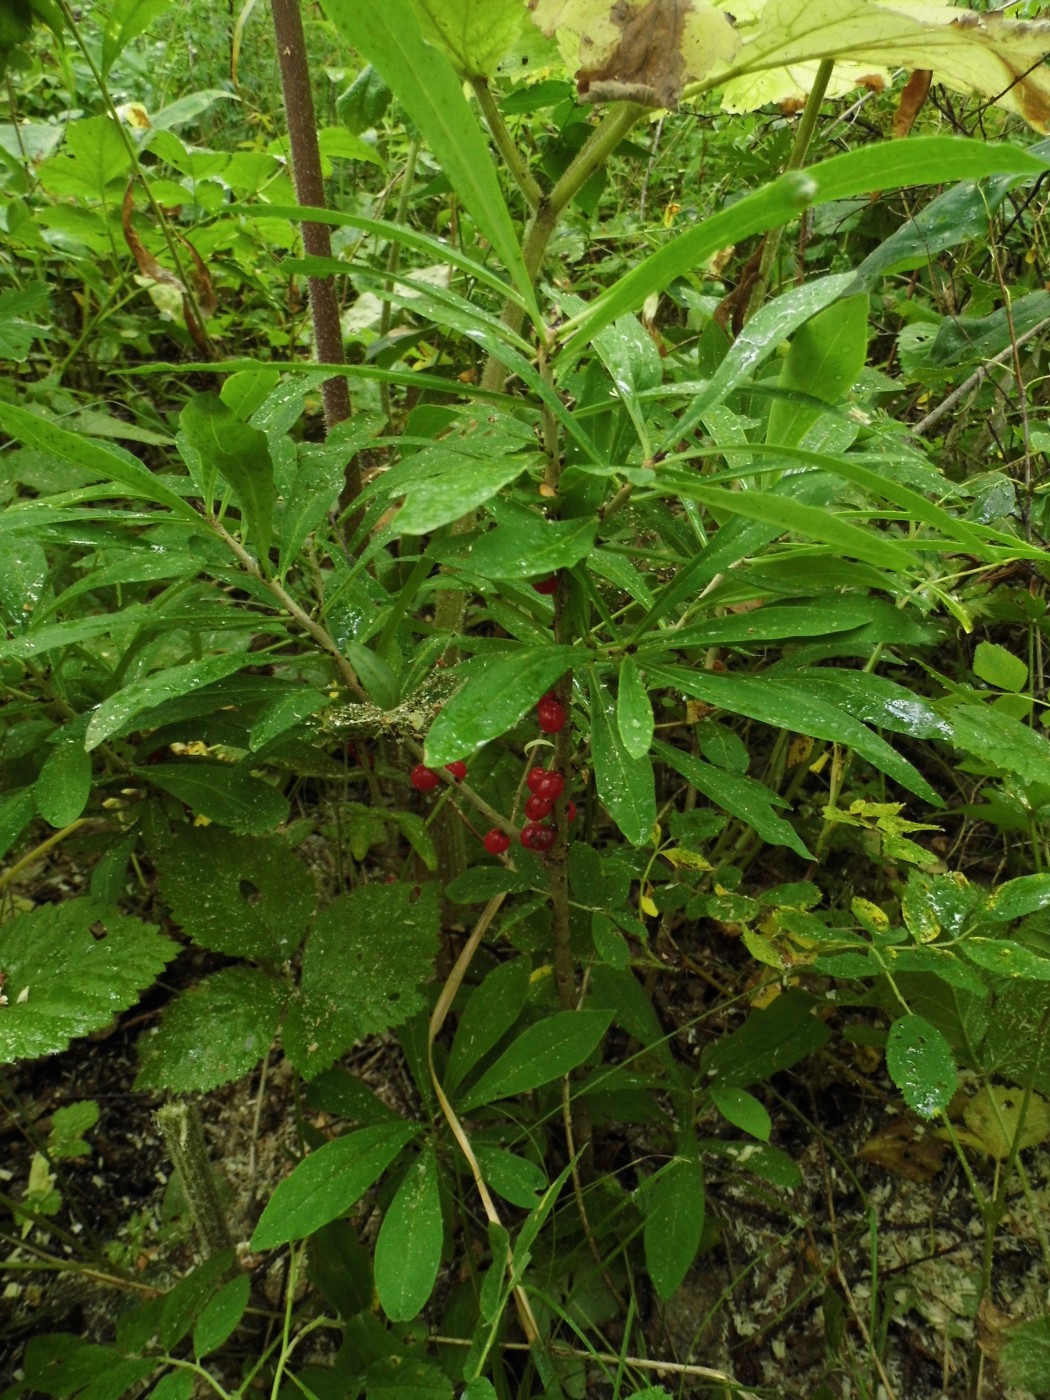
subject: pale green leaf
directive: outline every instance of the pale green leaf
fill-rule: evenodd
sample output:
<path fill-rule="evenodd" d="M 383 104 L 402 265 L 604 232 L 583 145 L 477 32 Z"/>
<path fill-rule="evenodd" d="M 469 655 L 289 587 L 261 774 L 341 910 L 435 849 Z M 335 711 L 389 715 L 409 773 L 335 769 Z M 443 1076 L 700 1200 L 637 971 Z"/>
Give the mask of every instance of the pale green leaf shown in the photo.
<path fill-rule="evenodd" d="M 462 76 L 487 78 L 494 74 L 499 62 L 520 36 L 525 20 L 525 9 L 501 0 L 414 0 L 423 21 L 423 32 L 431 41 L 439 44 Z"/>
<path fill-rule="evenodd" d="M 1026 686 L 1028 678 L 1028 665 L 998 643 L 983 641 L 976 646 L 973 664 L 974 674 L 992 686 L 1008 692 L 1019 692 Z"/>
<path fill-rule="evenodd" d="M 620 666 L 616 714 L 618 730 L 624 748 L 631 759 L 644 759 L 649 752 L 654 732 L 654 716 L 648 693 L 634 658 L 628 655 L 623 658 Z"/>

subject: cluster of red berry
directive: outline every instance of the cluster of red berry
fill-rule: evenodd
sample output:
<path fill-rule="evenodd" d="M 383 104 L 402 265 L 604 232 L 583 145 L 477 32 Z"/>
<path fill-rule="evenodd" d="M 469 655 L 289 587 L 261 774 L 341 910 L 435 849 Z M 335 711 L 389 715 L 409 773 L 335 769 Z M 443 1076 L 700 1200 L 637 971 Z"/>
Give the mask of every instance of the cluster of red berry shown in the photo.
<path fill-rule="evenodd" d="M 439 784 L 441 780 L 438 772 L 421 763 L 413 768 L 410 775 L 410 782 L 413 788 L 421 792 L 433 791 Z M 460 781 L 467 776 L 467 766 L 461 759 L 445 765 L 445 769 L 456 781 Z"/>

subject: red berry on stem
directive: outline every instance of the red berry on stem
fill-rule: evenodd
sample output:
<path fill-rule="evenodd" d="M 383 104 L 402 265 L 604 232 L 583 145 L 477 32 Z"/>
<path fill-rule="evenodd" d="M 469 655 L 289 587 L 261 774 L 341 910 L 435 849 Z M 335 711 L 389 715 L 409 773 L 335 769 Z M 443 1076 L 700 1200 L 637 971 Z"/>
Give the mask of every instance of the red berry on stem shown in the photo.
<path fill-rule="evenodd" d="M 536 580 L 531 583 L 533 590 L 542 595 L 550 595 L 556 593 L 558 586 L 558 576 L 554 574 L 545 579 Z"/>
<path fill-rule="evenodd" d="M 438 786 L 441 780 L 437 772 L 422 764 L 418 764 L 412 770 L 410 776 L 410 782 L 413 788 L 421 792 L 431 791 Z"/>
<path fill-rule="evenodd" d="M 541 852 L 549 850 L 556 838 L 556 830 L 551 826 L 534 822 L 528 822 L 522 830 L 520 839 L 523 847 Z"/>
<path fill-rule="evenodd" d="M 536 822 L 540 821 L 551 813 L 553 806 L 553 801 L 545 797 L 533 794 L 525 803 L 524 810 L 526 817 L 531 821 Z"/>
<path fill-rule="evenodd" d="M 456 781 L 460 781 L 467 776 L 468 769 L 465 762 L 457 760 L 445 765 L 445 768 Z"/>
<path fill-rule="evenodd" d="M 545 697 L 537 704 L 537 715 L 539 726 L 543 732 L 551 734 L 556 733 L 564 728 L 567 718 L 566 708 L 556 699 L 549 697 Z"/>
<path fill-rule="evenodd" d="M 510 847 L 510 839 L 500 828 L 492 828 L 483 839 L 483 845 L 488 854 L 497 855 L 504 853 Z"/>

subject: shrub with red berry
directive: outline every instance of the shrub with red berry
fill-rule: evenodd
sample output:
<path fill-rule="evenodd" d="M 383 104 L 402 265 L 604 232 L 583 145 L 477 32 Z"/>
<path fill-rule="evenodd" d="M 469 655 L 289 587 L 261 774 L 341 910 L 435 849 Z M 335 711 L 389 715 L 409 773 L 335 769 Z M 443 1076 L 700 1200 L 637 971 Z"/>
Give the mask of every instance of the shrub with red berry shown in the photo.
<path fill-rule="evenodd" d="M 522 847 L 540 852 L 544 852 L 550 849 L 556 839 L 557 834 L 555 828 L 547 824 L 535 822 L 529 822 L 522 828 L 520 839 Z"/>
<path fill-rule="evenodd" d="M 432 791 L 442 782 L 437 772 L 423 764 L 417 764 L 412 770 L 410 776 L 410 785 L 419 792 L 427 792 Z"/>
<path fill-rule="evenodd" d="M 567 712 L 565 708 L 553 693 L 547 693 L 537 704 L 536 709 L 539 726 L 543 732 L 551 734 L 561 731 L 565 726 L 567 719 Z"/>
<path fill-rule="evenodd" d="M 500 855 L 507 851 L 510 845 L 510 839 L 500 828 L 492 828 L 483 839 L 483 847 L 490 855 Z"/>

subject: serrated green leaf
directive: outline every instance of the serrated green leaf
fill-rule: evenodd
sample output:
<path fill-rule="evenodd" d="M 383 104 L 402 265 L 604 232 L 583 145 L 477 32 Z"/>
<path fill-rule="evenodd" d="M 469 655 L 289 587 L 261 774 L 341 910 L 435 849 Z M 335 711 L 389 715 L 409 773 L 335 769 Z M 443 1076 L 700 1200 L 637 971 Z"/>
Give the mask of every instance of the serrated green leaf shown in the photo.
<path fill-rule="evenodd" d="M 8 1000 L 0 1018 L 0 1064 L 64 1051 L 70 1040 L 108 1026 L 117 1014 L 132 1005 L 178 951 L 176 944 L 159 934 L 155 927 L 116 912 L 111 906 L 87 896 L 45 906 L 0 925 L 0 966 L 6 974 L 4 993 Z"/>
<path fill-rule="evenodd" d="M 901 1092 L 908 1107 L 923 1117 L 930 1118 L 947 1107 L 957 1087 L 957 1073 L 951 1047 L 941 1032 L 921 1016 L 907 1015 L 895 1021 L 890 1030 L 886 1051 L 887 1066 L 891 1077 Z"/>
<path fill-rule="evenodd" d="M 283 1033 L 285 1048 L 299 1072 L 310 1078 L 327 1067 L 357 1040 L 403 1024 L 426 1004 L 421 985 L 430 977 L 440 942 L 436 887 L 426 885 L 415 900 L 410 886 L 399 883 L 361 885 L 327 905 L 316 921 L 304 953 L 299 1000 L 292 1002 Z"/>
<path fill-rule="evenodd" d="M 253 1249 L 269 1249 L 307 1236 L 348 1211 L 394 1160 L 403 1147 L 421 1130 L 418 1125 L 400 1122 L 366 1127 L 325 1144 L 298 1163 L 291 1173 L 279 1182 L 264 1210 L 250 1242 Z"/>
<path fill-rule="evenodd" d="M 648 757 L 633 758 L 623 744 L 616 722 L 616 703 L 596 672 L 592 671 L 590 686 L 591 708 L 591 742 L 596 786 L 599 797 L 627 840 L 638 847 L 651 839 L 656 819 L 655 784 L 652 764 Z"/>
<path fill-rule="evenodd" d="M 591 1055 L 602 1039 L 612 1018 L 612 1011 L 583 1010 L 556 1013 L 524 1030 L 465 1094 L 458 1105 L 465 1113 L 483 1104 L 531 1090 L 571 1072 Z"/>
<path fill-rule="evenodd" d="M 315 902 L 313 879 L 300 860 L 279 837 L 239 836 L 221 829 L 186 826 L 174 831 L 160 859 L 160 887 L 176 921 L 199 946 L 234 956 L 283 961 L 293 954 L 311 918 Z"/>
<path fill-rule="evenodd" d="M 194 1328 L 193 1341 L 195 1355 L 200 1359 L 217 1350 L 232 1334 L 241 1321 L 248 1304 L 251 1280 L 247 1274 L 241 1274 L 224 1285 L 208 1302 L 197 1318 Z"/>
<path fill-rule="evenodd" d="M 285 984 L 258 969 L 244 966 L 221 969 L 180 995 L 167 1008 L 156 1032 L 139 1040 L 140 1069 L 135 1082 L 138 1089 L 166 1089 L 176 1093 L 207 1092 L 221 1084 L 232 1082 L 251 1071 L 270 1047 L 274 1039 L 287 992 Z"/>
<path fill-rule="evenodd" d="M 432 1293 L 440 1263 L 444 1237 L 436 1152 L 429 1144 L 409 1167 L 384 1217 L 376 1243 L 374 1261 L 376 1291 L 381 1305 L 388 1318 L 396 1322 L 409 1321 L 418 1315 Z"/>
<path fill-rule="evenodd" d="M 444 705 L 427 735 L 424 762 L 435 768 L 470 755 L 488 741 L 501 735 L 518 723 L 540 698 L 564 676 L 578 656 L 575 649 L 552 644 L 541 647 L 522 647 L 506 654 L 476 658 L 460 671 L 467 679 Z"/>
<path fill-rule="evenodd" d="M 642 1203 L 645 1216 L 643 1239 L 648 1273 L 660 1298 L 666 1302 L 682 1283 L 698 1252 L 702 1238 L 705 1210 L 704 1180 L 699 1161 L 693 1157 L 678 1157 L 664 1168 L 642 1193 Z"/>

